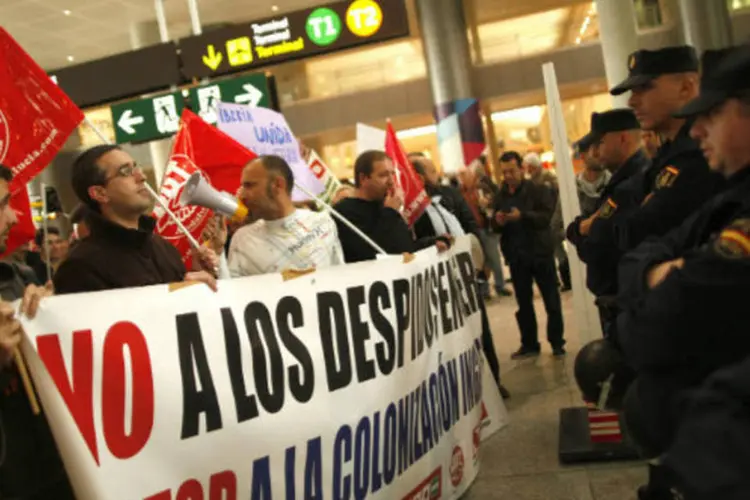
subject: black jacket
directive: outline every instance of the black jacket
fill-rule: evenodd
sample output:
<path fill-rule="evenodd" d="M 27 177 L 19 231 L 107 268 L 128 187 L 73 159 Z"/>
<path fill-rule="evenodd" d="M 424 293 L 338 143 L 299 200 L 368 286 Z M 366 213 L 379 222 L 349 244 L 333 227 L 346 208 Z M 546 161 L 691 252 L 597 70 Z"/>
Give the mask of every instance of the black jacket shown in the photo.
<path fill-rule="evenodd" d="M 582 216 L 577 217 L 567 228 L 567 237 L 575 247 L 581 260 L 587 264 L 587 287 L 595 296 L 609 296 L 617 293 L 617 267 L 621 256 L 614 224 L 617 212 L 626 213 L 635 209 L 641 204 L 643 194 L 635 181 L 650 165 L 650 161 L 641 149 L 632 156 L 616 171 L 603 191 L 598 203 L 597 210 L 604 204 L 608 204 L 608 208 L 600 210 L 600 215 L 595 219 L 587 236 L 580 235 L 580 223 L 586 219 Z"/>
<path fill-rule="evenodd" d="M 664 465 L 669 472 L 677 489 L 686 500 L 745 500 L 750 498 L 750 402 L 750 358 L 746 358 L 743 362 L 715 372 L 701 387 L 690 394 L 684 413 L 672 446 L 666 454 Z"/>
<path fill-rule="evenodd" d="M 92 213 L 89 221 L 91 234 L 77 245 L 58 269 L 53 278 L 56 294 L 87 292 L 179 282 L 184 280 L 186 272 L 181 256 L 175 247 L 153 232 L 155 225 L 154 219 L 145 216 L 141 218 L 139 230 L 131 229 L 109 222 L 100 215 Z"/>
<path fill-rule="evenodd" d="M 635 192 L 643 190 L 644 196 L 636 195 L 636 199 L 644 200 L 641 205 L 634 210 L 617 214 L 614 218 L 615 229 L 619 248 L 623 252 L 631 250 L 650 236 L 662 236 L 681 223 L 709 199 L 722 189 L 724 182 L 723 178 L 710 170 L 697 142 L 688 135 L 693 121 L 687 121 L 674 140 L 663 145 L 650 168 L 639 176 Z"/>
<path fill-rule="evenodd" d="M 0 455 L 4 458 L 0 464 L 0 498 L 27 498 L 37 495 L 44 498 L 44 491 L 55 491 L 55 498 L 66 499 L 73 497 L 63 465 L 44 413 L 34 415 L 15 364 L 3 369 L 0 374 Z M 24 269 L 14 263 L 0 262 L 0 297 L 6 301 L 13 301 L 22 297 L 27 284 L 36 284 L 36 277 L 31 269 Z"/>
<path fill-rule="evenodd" d="M 505 183 L 493 201 L 493 214 L 500 212 L 508 212 L 515 207 L 521 212 L 521 220 L 517 222 L 509 222 L 500 227 L 493 218 L 491 222 L 493 229 L 501 235 L 500 241 L 503 254 L 509 262 L 516 262 L 520 260 L 531 258 L 546 258 L 554 255 L 554 244 L 550 224 L 551 219 L 555 209 L 555 204 L 551 191 L 543 186 L 538 186 L 527 180 L 523 180 L 513 194 Z"/>
<path fill-rule="evenodd" d="M 658 384 L 662 381 L 672 387 L 691 388 L 702 382 L 713 371 L 740 361 L 750 355 L 750 322 L 747 315 L 747 299 L 750 295 L 750 167 L 731 178 L 728 189 L 714 198 L 699 211 L 665 237 L 648 241 L 623 257 L 619 271 L 620 292 L 619 303 L 622 311 L 617 320 L 617 340 L 630 364 L 641 374 L 646 374 Z M 679 258 L 684 258 L 684 267 L 670 272 L 662 283 L 650 290 L 647 285 L 647 275 L 652 266 Z"/>
<path fill-rule="evenodd" d="M 435 243 L 435 238 L 430 238 L 415 240 L 413 234 L 399 212 L 391 208 L 385 207 L 381 201 L 368 201 L 358 198 L 346 198 L 333 207 L 345 218 L 364 233 L 389 254 L 411 253 Z M 372 246 L 337 218 L 335 220 L 346 263 L 372 260 L 376 258 L 377 252 Z"/>

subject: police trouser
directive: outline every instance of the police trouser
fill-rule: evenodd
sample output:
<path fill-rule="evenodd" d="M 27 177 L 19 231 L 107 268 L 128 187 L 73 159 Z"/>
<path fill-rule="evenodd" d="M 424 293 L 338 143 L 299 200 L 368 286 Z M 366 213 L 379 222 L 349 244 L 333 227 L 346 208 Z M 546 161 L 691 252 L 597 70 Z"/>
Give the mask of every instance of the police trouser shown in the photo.
<path fill-rule="evenodd" d="M 623 402 L 623 415 L 628 432 L 644 458 L 655 458 L 663 454 L 668 448 L 673 438 L 678 419 L 675 402 L 683 388 L 678 384 L 648 375 L 641 374 L 630 386 Z"/>

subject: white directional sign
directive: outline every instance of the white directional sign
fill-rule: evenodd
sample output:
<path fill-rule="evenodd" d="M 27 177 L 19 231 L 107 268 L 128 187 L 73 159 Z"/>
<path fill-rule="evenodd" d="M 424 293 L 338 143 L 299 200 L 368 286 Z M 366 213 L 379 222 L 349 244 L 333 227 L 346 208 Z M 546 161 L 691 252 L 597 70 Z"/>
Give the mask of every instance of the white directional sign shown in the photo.
<path fill-rule="evenodd" d="M 126 133 L 132 135 L 136 133 L 134 126 L 143 124 L 145 120 L 144 120 L 143 116 L 133 116 L 133 112 L 132 109 L 126 109 L 122 114 L 117 122 L 117 126 L 121 129 Z"/>

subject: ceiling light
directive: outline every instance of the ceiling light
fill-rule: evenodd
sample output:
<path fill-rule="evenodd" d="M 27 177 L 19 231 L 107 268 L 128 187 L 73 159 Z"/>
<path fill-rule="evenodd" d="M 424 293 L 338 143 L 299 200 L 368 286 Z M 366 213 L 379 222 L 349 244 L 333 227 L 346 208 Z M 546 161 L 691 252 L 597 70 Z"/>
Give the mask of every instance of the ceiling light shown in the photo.
<path fill-rule="evenodd" d="M 69 62 L 73 62 L 74 60 L 74 56 L 71 55 L 67 56 L 68 63 Z"/>
<path fill-rule="evenodd" d="M 273 12 L 277 12 L 279 9 L 280 8 L 276 5 L 273 5 L 272 4 L 271 9 Z"/>
<path fill-rule="evenodd" d="M 580 45 L 581 41 L 581 37 L 579 37 L 581 36 L 577 37 L 575 43 L 578 45 Z"/>
<path fill-rule="evenodd" d="M 69 16 L 70 16 L 72 12 L 71 11 L 66 9 L 67 10 L 63 10 L 64 15 Z"/>

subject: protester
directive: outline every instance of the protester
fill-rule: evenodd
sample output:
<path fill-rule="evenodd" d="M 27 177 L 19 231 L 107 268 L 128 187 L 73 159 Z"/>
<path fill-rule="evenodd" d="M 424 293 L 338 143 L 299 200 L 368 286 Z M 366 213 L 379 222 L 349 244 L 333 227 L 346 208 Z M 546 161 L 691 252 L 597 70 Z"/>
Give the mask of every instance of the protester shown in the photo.
<path fill-rule="evenodd" d="M 523 160 L 524 169 L 528 173 L 530 181 L 539 186 L 543 186 L 551 191 L 555 204 L 555 210 L 552 217 L 550 225 L 550 230 L 552 234 L 555 253 L 555 257 L 558 263 L 560 278 L 562 283 L 561 292 L 572 290 L 569 260 L 564 246 L 565 236 L 565 231 L 563 219 L 559 188 L 559 184 L 556 175 L 549 170 L 544 169 L 540 157 L 535 153 L 528 153 Z"/>
<path fill-rule="evenodd" d="M 20 344 L 23 333 L 22 327 L 10 302 L 22 298 L 21 314 L 33 319 L 40 299 L 51 294 L 51 289 L 36 286 L 33 282 L 34 276 L 20 272 L 17 264 L 0 260 L 0 353 L 0 446 L 2 450 L 2 459 L 0 463 L 0 498 L 71 500 L 75 498 L 44 414 L 34 415 L 27 395 L 20 380 L 20 375 L 12 355 Z M 10 169 L 0 164 L 0 253 L 6 252 L 6 240 L 11 227 L 17 222 L 15 212 L 9 205 L 9 184 L 13 177 Z"/>
<path fill-rule="evenodd" d="M 48 274 L 47 261 L 50 265 L 49 270 L 53 276 L 61 262 L 66 258 L 69 248 L 68 242 L 63 238 L 59 229 L 55 227 L 47 227 L 46 247 L 45 245 L 44 230 L 40 228 L 36 233 L 34 242 L 40 253 L 41 257 L 40 261 L 32 267 L 38 278 L 39 282 L 45 283 L 53 277 Z M 47 255 L 47 248 L 50 250 Z"/>
<path fill-rule="evenodd" d="M 510 291 L 506 288 L 502 262 L 499 251 L 499 239 L 497 234 L 493 231 L 487 213 L 490 209 L 492 201 L 499 190 L 487 177 L 478 173 L 478 169 L 467 167 L 459 172 L 460 186 L 460 191 L 475 220 L 479 230 L 479 236 L 486 258 L 485 266 L 489 268 L 494 278 L 494 287 L 497 296 L 511 296 Z M 490 299 L 489 278 L 482 269 L 479 277 L 480 283 L 480 291 L 485 299 Z M 483 167 L 481 171 L 484 174 Z"/>
<path fill-rule="evenodd" d="M 630 387 L 624 403 L 625 419 L 631 434 L 647 458 L 658 457 L 669 449 L 684 412 L 683 400 L 686 392 L 699 386 L 714 372 L 746 359 L 750 354 L 750 340 L 745 310 L 750 287 L 750 101 L 750 51 L 746 48 L 736 54 L 723 54 L 728 59 L 713 70 L 709 64 L 702 78 L 700 96 L 675 114 L 681 119 L 692 118 L 691 136 L 698 141 L 711 169 L 726 179 L 726 189 L 706 203 L 680 226 L 663 238 L 649 240 L 624 257 L 620 265 L 620 298 L 622 309 L 617 321 L 617 340 L 629 364 L 636 370 L 637 378 Z M 649 485 L 641 491 L 642 498 L 661 498 L 670 489 L 658 467 L 652 467 Z"/>
<path fill-rule="evenodd" d="M 243 170 L 239 198 L 247 207 L 249 224 L 239 229 L 233 237 L 229 253 L 229 269 L 232 277 L 238 277 L 278 272 L 286 270 L 299 270 L 321 268 L 338 265 L 344 262 L 335 224 L 328 212 L 315 212 L 294 206 L 291 197 L 294 186 L 294 178 L 291 168 L 285 160 L 277 156 L 261 156 L 251 161 Z"/>
<path fill-rule="evenodd" d="M 537 321 L 533 303 L 533 284 L 535 280 L 542 296 L 548 318 L 547 325 L 547 338 L 556 356 L 564 355 L 563 322 L 561 300 L 556 278 L 553 241 L 549 223 L 554 211 L 554 201 L 550 190 L 523 179 L 522 157 L 516 152 L 505 152 L 499 160 L 505 181 L 500 193 L 494 203 L 494 226 L 501 236 L 501 248 L 511 270 L 518 309 L 516 317 L 521 335 L 521 347 L 512 356 L 513 360 L 540 354 L 540 346 L 538 340 Z"/>
<path fill-rule="evenodd" d="M 431 199 L 424 213 L 415 223 L 414 230 L 417 238 L 433 238 L 446 233 L 455 238 L 466 235 L 473 235 L 478 238 L 478 227 L 470 210 L 460 193 L 456 189 L 449 186 L 441 186 L 437 169 L 432 161 L 422 155 L 413 153 L 409 155 L 413 167 L 424 183 L 425 189 Z M 500 369 L 499 362 L 495 348 L 485 304 L 481 301 L 479 305 L 482 321 L 482 346 L 491 372 L 497 384 L 502 397 L 506 399 L 510 397 L 510 392 L 500 383 Z"/>
<path fill-rule="evenodd" d="M 388 254 L 399 254 L 414 251 L 434 245 L 443 251 L 450 246 L 450 238 L 445 236 L 415 240 L 411 231 L 399 211 L 403 203 L 403 194 L 395 186 L 393 161 L 383 152 L 371 150 L 363 153 L 356 159 L 354 168 L 356 189 L 356 196 L 344 199 L 334 206 L 339 213 L 371 239 Z M 336 223 L 346 262 L 349 263 L 375 259 L 378 252 L 357 233 L 337 219 Z"/>
<path fill-rule="evenodd" d="M 587 135 L 575 144 L 575 148 L 582 158 L 585 166 L 583 171 L 579 173 L 576 179 L 577 190 L 582 217 L 587 218 L 595 213 L 601 203 L 600 199 L 605 188 L 611 180 L 612 173 L 603 166 L 596 156 L 596 152 L 597 148 L 593 147 L 593 137 Z"/>
<path fill-rule="evenodd" d="M 205 247 L 194 250 L 196 271 L 187 273 L 181 256 L 174 246 L 153 233 L 155 220 L 144 214 L 153 204 L 145 184 L 146 178 L 131 156 L 116 145 L 99 145 L 86 150 L 75 161 L 72 168 L 72 188 L 89 211 L 87 219 L 91 234 L 79 243 L 60 266 L 53 279 L 56 293 L 75 293 L 152 285 L 183 281 L 200 281 L 215 289 L 216 281 L 211 272 L 218 267 L 218 259 L 213 251 Z"/>

